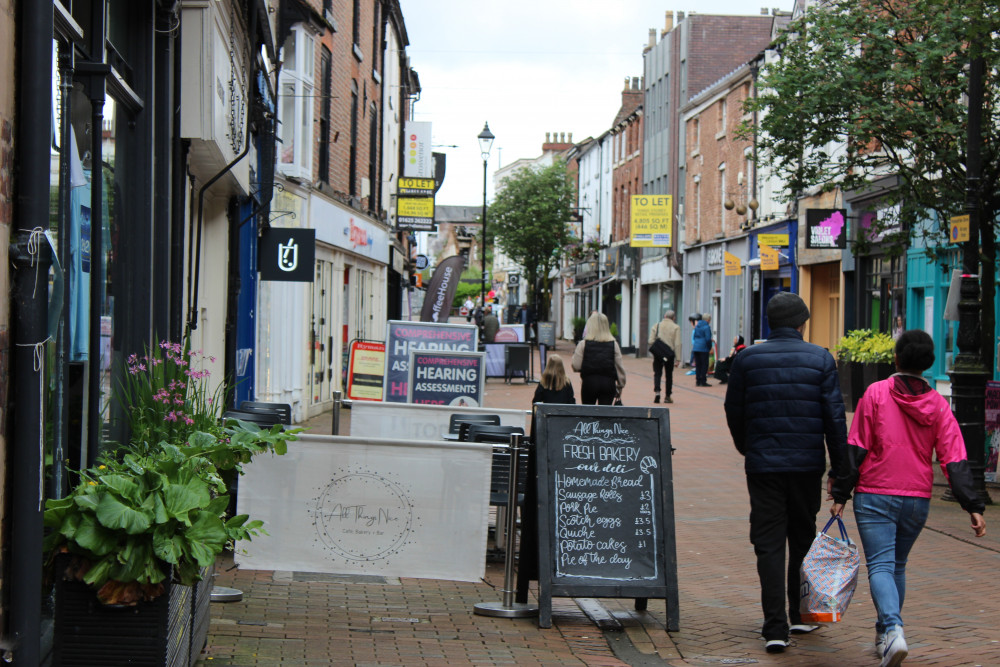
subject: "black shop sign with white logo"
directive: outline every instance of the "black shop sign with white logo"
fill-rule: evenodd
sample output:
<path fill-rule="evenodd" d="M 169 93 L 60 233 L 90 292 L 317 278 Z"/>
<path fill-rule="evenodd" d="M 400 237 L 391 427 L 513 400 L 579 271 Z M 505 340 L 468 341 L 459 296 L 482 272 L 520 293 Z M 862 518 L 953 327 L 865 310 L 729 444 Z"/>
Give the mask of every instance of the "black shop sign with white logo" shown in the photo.
<path fill-rule="evenodd" d="M 314 282 L 315 246 L 315 229 L 269 228 L 260 234 L 258 262 L 261 280 L 275 281 Z"/>

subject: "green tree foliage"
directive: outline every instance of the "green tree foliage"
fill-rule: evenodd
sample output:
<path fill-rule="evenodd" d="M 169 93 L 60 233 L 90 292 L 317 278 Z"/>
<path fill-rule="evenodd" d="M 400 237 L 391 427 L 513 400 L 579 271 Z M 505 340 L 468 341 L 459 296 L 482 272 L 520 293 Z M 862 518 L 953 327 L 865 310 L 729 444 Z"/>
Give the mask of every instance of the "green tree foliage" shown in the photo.
<path fill-rule="evenodd" d="M 883 205 L 898 205 L 899 219 L 882 219 L 880 232 L 902 229 L 878 239 L 891 252 L 901 252 L 917 240 L 931 258 L 948 249 L 948 219 L 964 212 L 966 197 L 967 99 L 970 58 L 981 55 L 985 62 L 981 191 L 982 203 L 981 248 L 984 315 L 983 322 L 984 353 L 991 359 L 996 221 L 1000 200 L 1000 145 L 997 141 L 1000 113 L 1000 42 L 990 34 L 1000 22 L 1000 8 L 996 2 L 981 0 L 832 0 L 816 4 L 782 34 L 775 45 L 782 56 L 763 70 L 757 99 L 747 101 L 748 110 L 759 112 L 757 144 L 760 160 L 788 182 L 788 199 L 816 190 L 861 189 L 880 176 L 898 175 L 899 188 L 885 195 Z M 860 238 L 858 250 L 864 251 L 867 239 Z"/>
<path fill-rule="evenodd" d="M 557 264 L 565 249 L 571 242 L 568 226 L 574 204 L 574 187 L 567 176 L 565 162 L 558 161 L 551 166 L 536 170 L 528 168 L 518 171 L 503 181 L 503 189 L 498 192 L 488 212 L 487 234 L 504 253 L 524 268 L 529 302 L 535 298 L 531 286 L 536 285 L 538 277 L 546 277 Z"/>

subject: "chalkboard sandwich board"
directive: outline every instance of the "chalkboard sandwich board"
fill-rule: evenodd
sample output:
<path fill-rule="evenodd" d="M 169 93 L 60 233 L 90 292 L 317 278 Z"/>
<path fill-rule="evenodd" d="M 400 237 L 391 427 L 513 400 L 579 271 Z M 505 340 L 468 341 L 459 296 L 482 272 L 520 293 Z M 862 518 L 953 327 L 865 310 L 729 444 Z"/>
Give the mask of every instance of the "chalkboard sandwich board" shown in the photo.
<path fill-rule="evenodd" d="M 667 630 L 677 631 L 679 611 L 669 415 L 668 409 L 540 404 L 536 406 L 536 441 L 538 478 L 539 627 L 551 627 L 552 597 L 595 597 L 636 598 L 636 607 L 643 610 L 647 597 L 666 600 Z"/>

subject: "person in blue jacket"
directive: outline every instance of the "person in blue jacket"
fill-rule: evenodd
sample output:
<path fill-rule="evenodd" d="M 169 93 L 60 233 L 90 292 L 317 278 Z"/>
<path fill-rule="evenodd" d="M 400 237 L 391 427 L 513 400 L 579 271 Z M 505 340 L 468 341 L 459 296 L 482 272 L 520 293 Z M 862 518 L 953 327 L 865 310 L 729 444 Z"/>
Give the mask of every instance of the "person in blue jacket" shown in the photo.
<path fill-rule="evenodd" d="M 827 488 L 841 504 L 847 499 L 833 489 L 834 479 L 850 477 L 845 412 L 835 361 L 826 349 L 804 341 L 802 333 L 810 312 L 800 297 L 789 292 L 780 292 L 769 300 L 766 310 L 771 332 L 767 340 L 744 349 L 733 359 L 724 406 L 728 425 L 737 450 L 744 456 L 750 504 L 750 537 L 756 556 L 764 618 L 762 633 L 768 653 L 782 652 L 788 645 L 789 633 L 811 632 L 818 626 L 803 624 L 799 611 L 800 566 L 816 535 L 816 518 L 821 502 L 822 481 L 828 452 L 831 468 Z M 789 560 L 785 569 L 786 542 Z"/>
<path fill-rule="evenodd" d="M 692 336 L 692 348 L 695 360 L 696 378 L 696 386 L 706 387 L 710 386 L 707 380 L 707 374 L 709 355 L 712 348 L 712 332 L 709 324 L 699 313 Z"/>

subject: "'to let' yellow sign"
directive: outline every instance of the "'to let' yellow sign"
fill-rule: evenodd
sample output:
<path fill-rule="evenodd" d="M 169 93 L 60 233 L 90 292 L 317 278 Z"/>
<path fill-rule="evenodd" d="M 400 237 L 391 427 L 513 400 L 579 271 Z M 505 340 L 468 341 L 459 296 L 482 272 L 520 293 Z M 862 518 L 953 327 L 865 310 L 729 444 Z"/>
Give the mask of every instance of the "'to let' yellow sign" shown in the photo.
<path fill-rule="evenodd" d="M 631 199 L 630 216 L 630 247 L 672 247 L 672 195 L 633 195 Z"/>

